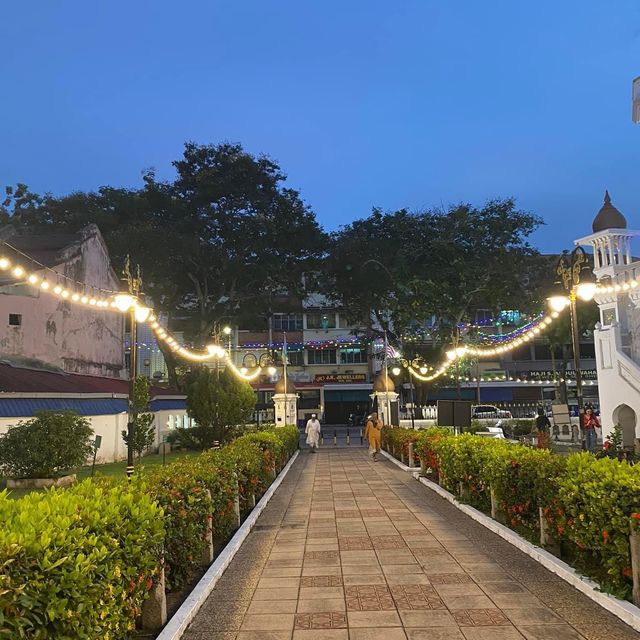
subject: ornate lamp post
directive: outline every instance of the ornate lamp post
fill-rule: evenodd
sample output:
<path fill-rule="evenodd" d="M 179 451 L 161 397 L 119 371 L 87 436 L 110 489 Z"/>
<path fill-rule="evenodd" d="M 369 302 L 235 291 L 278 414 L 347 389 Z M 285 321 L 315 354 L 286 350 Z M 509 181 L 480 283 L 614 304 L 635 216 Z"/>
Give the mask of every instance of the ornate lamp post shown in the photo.
<path fill-rule="evenodd" d="M 570 253 L 565 251 L 558 261 L 556 269 L 556 290 L 549 300 L 550 307 L 555 311 L 560 312 L 570 305 L 570 313 L 574 366 L 576 377 L 576 390 L 581 438 L 584 446 L 583 425 L 584 406 L 580 357 L 580 345 L 576 302 L 578 298 L 585 301 L 593 300 L 596 289 L 596 282 L 586 253 L 581 247 L 577 247 Z"/>
<path fill-rule="evenodd" d="M 124 279 L 128 286 L 128 293 L 116 294 L 114 301 L 118 309 L 124 312 L 129 312 L 130 322 L 130 352 L 129 375 L 128 408 L 127 439 L 127 461 L 126 474 L 130 479 L 134 472 L 134 435 L 137 412 L 135 404 L 135 382 L 137 374 L 137 357 L 138 353 L 137 334 L 137 323 L 146 321 L 152 311 L 147 307 L 139 304 L 138 299 L 142 285 L 142 279 L 139 265 L 137 265 L 135 275 L 131 271 L 130 259 L 127 255 L 123 271 Z"/>
<path fill-rule="evenodd" d="M 404 368 L 409 369 L 409 367 L 414 368 L 422 368 L 422 361 L 418 356 L 412 360 L 401 357 L 397 358 L 400 365 Z M 411 419 L 412 429 L 415 429 L 415 410 L 414 387 L 413 377 L 410 372 L 409 378 L 411 409 Z M 396 366 L 392 370 L 393 375 L 398 376 L 400 375 L 401 371 L 400 367 Z"/>

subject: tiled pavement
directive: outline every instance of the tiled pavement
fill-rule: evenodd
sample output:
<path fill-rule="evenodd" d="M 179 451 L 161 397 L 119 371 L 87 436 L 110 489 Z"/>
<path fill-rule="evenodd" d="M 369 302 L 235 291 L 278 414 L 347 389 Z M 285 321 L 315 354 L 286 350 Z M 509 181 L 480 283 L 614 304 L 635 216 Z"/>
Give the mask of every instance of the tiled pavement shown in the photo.
<path fill-rule="evenodd" d="M 497 536 L 489 532 L 388 462 L 370 463 L 364 449 L 325 449 L 315 456 L 304 451 L 185 635 L 185 640 L 521 640 L 637 640 L 640 635 Z"/>

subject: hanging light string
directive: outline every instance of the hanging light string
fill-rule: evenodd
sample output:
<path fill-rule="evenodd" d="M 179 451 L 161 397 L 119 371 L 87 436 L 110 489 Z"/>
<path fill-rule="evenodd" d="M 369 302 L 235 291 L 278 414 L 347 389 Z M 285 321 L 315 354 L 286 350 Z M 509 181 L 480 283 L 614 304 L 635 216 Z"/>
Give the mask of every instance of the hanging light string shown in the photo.
<path fill-rule="evenodd" d="M 413 366 L 409 365 L 407 368 L 410 374 L 417 379 L 424 382 L 430 382 L 440 377 L 446 373 L 450 367 L 454 366 L 457 361 L 468 356 L 473 356 L 481 358 L 499 355 L 509 352 L 529 342 L 539 335 L 551 325 L 555 319 L 559 317 L 560 312 L 554 311 L 548 315 L 544 316 L 535 324 L 507 342 L 501 343 L 494 347 L 478 347 L 466 345 L 462 345 L 447 352 L 447 360 L 441 363 L 432 374 L 426 375 L 422 372 L 418 372 Z"/>
<path fill-rule="evenodd" d="M 101 287 L 90 285 L 76 280 L 45 265 L 41 262 L 25 253 L 13 245 L 6 241 L 1 241 L 3 245 L 20 256 L 33 265 L 38 268 L 33 271 L 44 271 L 51 275 L 56 280 L 61 280 L 70 284 L 67 288 L 85 290 L 88 288 L 92 289 L 99 297 L 106 298 L 117 294 L 120 291 Z M 5 260 L 11 265 L 11 260 L 6 256 L 0 259 Z M 19 264 L 14 264 L 15 268 L 20 267 L 26 272 L 27 270 Z"/>
<path fill-rule="evenodd" d="M 158 322 L 151 309 L 143 305 L 134 297 L 128 294 L 91 287 L 92 292 L 99 291 L 101 295 L 85 295 L 86 284 L 73 282 L 83 288 L 83 293 L 57 284 L 52 286 L 47 277 L 35 272 L 30 272 L 23 266 L 12 261 L 6 257 L 0 257 L 0 270 L 8 273 L 19 282 L 25 282 L 65 301 L 106 310 L 125 313 L 133 309 L 138 322 L 148 322 L 154 332 L 157 339 L 166 343 L 171 350 L 187 360 L 203 362 L 216 359 L 224 360 L 237 376 L 247 380 L 254 380 L 261 372 L 263 367 L 259 366 L 250 375 L 245 367 L 238 369 L 230 358 L 230 354 L 223 347 L 214 344 L 208 345 L 205 352 L 197 352 L 184 347 L 167 331 Z M 515 337 L 494 347 L 479 347 L 462 345 L 447 352 L 447 360 L 440 364 L 432 374 L 425 375 L 415 370 L 412 366 L 408 367 L 410 373 L 419 380 L 429 382 L 439 378 L 457 361 L 466 356 L 474 356 L 478 358 L 499 355 L 510 351 L 532 340 L 549 326 L 561 314 L 554 310 L 550 315 L 542 317 L 538 322 Z M 608 287 L 599 287 L 602 292 L 624 291 L 638 286 L 640 279 L 627 284 Z M 41 266 L 40 268 L 71 281 L 70 279 L 42 265 L 25 254 L 16 250 L 27 259 Z"/>

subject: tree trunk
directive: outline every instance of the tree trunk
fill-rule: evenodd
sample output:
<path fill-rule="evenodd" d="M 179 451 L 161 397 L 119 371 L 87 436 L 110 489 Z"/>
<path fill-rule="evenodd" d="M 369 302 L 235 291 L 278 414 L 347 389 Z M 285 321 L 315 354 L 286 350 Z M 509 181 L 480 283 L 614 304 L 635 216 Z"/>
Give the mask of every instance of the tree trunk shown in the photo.
<path fill-rule="evenodd" d="M 159 341 L 158 346 L 163 355 L 167 367 L 168 375 L 168 379 L 170 386 L 180 391 L 183 391 L 177 372 L 177 360 L 173 352 L 163 341 Z"/>

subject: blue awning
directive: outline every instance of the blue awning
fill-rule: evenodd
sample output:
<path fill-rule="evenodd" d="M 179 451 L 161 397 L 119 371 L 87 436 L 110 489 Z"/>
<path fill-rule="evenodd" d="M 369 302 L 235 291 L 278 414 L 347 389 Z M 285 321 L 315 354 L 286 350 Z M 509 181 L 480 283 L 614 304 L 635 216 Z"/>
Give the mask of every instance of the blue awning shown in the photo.
<path fill-rule="evenodd" d="M 126 399 L 116 398 L 0 398 L 0 417 L 31 417 L 40 411 L 49 410 L 57 411 L 70 410 L 84 416 L 109 415 L 124 413 L 128 411 L 128 404 Z"/>
<path fill-rule="evenodd" d="M 155 398 L 150 404 L 150 410 L 153 412 L 164 410 L 186 410 L 186 399 L 174 398 L 162 399 L 164 398 Z"/>

